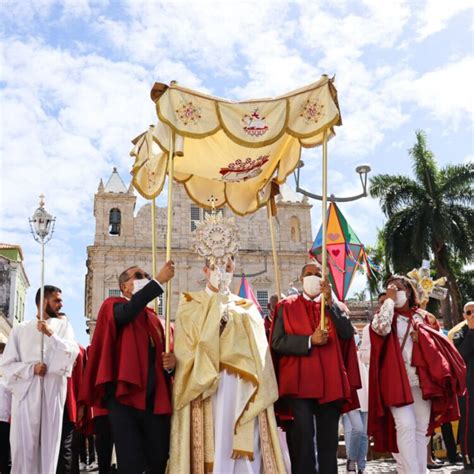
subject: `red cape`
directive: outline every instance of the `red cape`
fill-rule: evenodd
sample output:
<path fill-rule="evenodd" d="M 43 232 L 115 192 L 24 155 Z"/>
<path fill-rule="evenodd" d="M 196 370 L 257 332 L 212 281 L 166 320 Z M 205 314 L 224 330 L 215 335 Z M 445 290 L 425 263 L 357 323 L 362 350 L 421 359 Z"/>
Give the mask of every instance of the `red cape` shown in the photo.
<path fill-rule="evenodd" d="M 109 298 L 104 301 L 99 312 L 84 376 L 84 382 L 80 395 L 80 401 L 89 406 L 103 408 L 103 400 L 108 384 L 114 383 L 116 387 L 115 394 L 116 399 L 121 403 L 141 410 L 145 410 L 148 366 L 148 350 L 150 337 L 153 341 L 156 348 L 155 370 L 156 382 L 154 414 L 171 414 L 172 410 L 170 396 L 171 392 L 170 381 L 163 373 L 162 362 L 162 354 L 164 346 L 164 331 L 161 321 L 151 309 L 146 308 L 130 323 L 117 330 L 113 314 L 113 308 L 115 304 L 128 302 L 125 298 Z"/>
<path fill-rule="evenodd" d="M 321 403 L 328 403 L 334 401 L 344 402 L 343 411 L 348 411 L 359 407 L 356 390 L 361 387 L 355 343 L 353 338 L 346 340 L 339 338 L 329 316 L 328 321 L 329 336 L 327 345 L 312 348 L 307 356 L 288 356 L 272 352 L 279 388 L 279 397 L 310 398 L 316 399 Z M 293 295 L 280 302 L 277 311 L 283 306 L 283 321 L 286 334 L 305 335 L 310 336 L 318 326 L 320 321 L 320 304 L 308 301 L 301 295 Z M 281 410 L 280 415 L 284 418 L 288 418 L 288 414 Z"/>
<path fill-rule="evenodd" d="M 374 450 L 380 452 L 398 452 L 395 425 L 389 406 L 403 406 L 414 403 L 397 335 L 395 315 L 393 319 L 391 332 L 385 337 L 377 335 L 370 326 L 371 348 L 369 379 L 369 407 L 368 434 L 374 437 Z M 465 367 L 462 359 L 450 341 L 425 323 L 413 322 L 414 329 L 418 331 L 418 342 L 413 344 L 412 364 L 416 367 L 423 398 L 432 401 L 430 422 L 427 435 L 433 434 L 434 428 L 446 422 L 453 421 L 459 418 L 457 396 L 463 394 L 465 387 Z"/>
<path fill-rule="evenodd" d="M 79 393 L 82 381 L 85 359 L 85 349 L 79 344 L 79 352 L 77 357 L 70 377 L 67 378 L 67 384 L 66 407 L 70 421 L 77 424 L 77 414 Z"/>

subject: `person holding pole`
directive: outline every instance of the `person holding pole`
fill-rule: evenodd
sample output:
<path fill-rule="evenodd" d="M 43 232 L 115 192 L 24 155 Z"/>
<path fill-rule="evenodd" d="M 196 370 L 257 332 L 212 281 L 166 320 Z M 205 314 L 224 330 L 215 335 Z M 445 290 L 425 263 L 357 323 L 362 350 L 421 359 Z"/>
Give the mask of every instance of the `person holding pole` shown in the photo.
<path fill-rule="evenodd" d="M 174 264 L 170 259 L 159 271 L 154 279 L 137 266 L 133 266 L 123 271 L 119 277 L 119 286 L 123 297 L 110 297 L 104 301 L 97 317 L 97 323 L 90 348 L 79 399 L 81 403 L 88 406 L 108 409 L 116 451 L 119 473 L 130 474 L 146 472 L 156 474 L 165 472 L 169 453 L 170 418 L 172 410 L 171 401 L 170 373 L 174 370 L 176 363 L 174 354 L 165 352 L 165 334 L 160 320 L 154 311 L 146 305 L 163 293 L 162 286 L 174 276 Z"/>
<path fill-rule="evenodd" d="M 338 423 L 342 409 L 352 409 L 358 407 L 357 396 L 355 390 L 360 387 L 360 381 L 354 335 L 354 330 L 349 319 L 337 304 L 333 304 L 329 283 L 321 279 L 321 270 L 315 261 L 303 266 L 300 278 L 303 285 L 303 294 L 292 295 L 279 302 L 273 321 L 271 336 L 271 348 L 273 352 L 280 397 L 277 413 L 283 419 L 290 420 L 285 427 L 291 462 L 292 474 L 337 474 Z M 321 329 L 321 297 L 324 292 L 327 316 L 325 329 Z M 316 439 L 318 458 L 316 463 L 314 440 L 314 417 L 316 417 Z"/>
<path fill-rule="evenodd" d="M 66 397 L 67 377 L 71 375 L 72 369 L 79 351 L 72 327 L 66 319 L 57 318 L 62 305 L 61 290 L 55 286 L 45 285 L 44 290 L 44 307 L 42 312 L 40 307 L 41 289 L 37 290 L 36 301 L 38 312 L 37 319 L 21 323 L 13 327 L 0 364 L 6 386 L 12 391 L 11 441 L 12 473 L 47 474 L 55 472 L 60 448 L 63 413 Z"/>

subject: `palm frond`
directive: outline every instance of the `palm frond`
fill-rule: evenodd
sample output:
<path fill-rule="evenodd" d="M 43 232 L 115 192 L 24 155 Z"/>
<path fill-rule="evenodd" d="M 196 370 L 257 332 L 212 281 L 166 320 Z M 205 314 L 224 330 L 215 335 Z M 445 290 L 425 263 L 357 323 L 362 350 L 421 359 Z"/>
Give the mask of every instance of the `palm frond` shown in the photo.
<path fill-rule="evenodd" d="M 464 262 L 471 260 L 474 252 L 474 209 L 467 207 L 456 205 L 452 205 L 444 207 L 444 213 L 446 214 L 449 227 L 449 236 L 446 241 L 451 253 Z"/>
<path fill-rule="evenodd" d="M 474 191 L 473 187 L 474 181 L 474 163 L 466 163 L 468 164 L 454 165 L 449 165 L 440 170 L 439 176 L 440 180 L 440 186 L 439 191 L 443 198 L 453 202 L 458 201 L 467 204 L 472 204 L 474 196 Z"/>
<path fill-rule="evenodd" d="M 421 187 L 413 180 L 407 177 L 399 175 L 394 176 L 386 174 L 382 174 L 374 177 L 370 180 L 370 187 L 369 191 L 371 196 L 375 198 L 379 198 L 381 202 L 381 208 L 385 215 L 389 217 L 406 207 L 425 199 L 426 195 Z"/>
<path fill-rule="evenodd" d="M 433 198 L 438 194 L 439 180 L 439 171 L 433 154 L 427 147 L 427 141 L 425 131 L 419 130 L 415 132 L 417 141 L 413 147 L 409 151 L 409 152 L 413 159 L 413 169 L 418 182 L 422 184 L 428 194 Z"/>
<path fill-rule="evenodd" d="M 386 249 L 387 255 L 393 265 L 394 271 L 399 272 L 405 272 L 419 264 L 423 256 L 427 254 L 429 250 L 428 244 L 426 240 L 422 239 L 421 255 L 413 253 L 413 237 L 415 233 L 416 225 L 419 218 L 419 212 L 417 208 L 412 207 L 403 210 L 393 215 L 386 223 L 384 233 Z"/>

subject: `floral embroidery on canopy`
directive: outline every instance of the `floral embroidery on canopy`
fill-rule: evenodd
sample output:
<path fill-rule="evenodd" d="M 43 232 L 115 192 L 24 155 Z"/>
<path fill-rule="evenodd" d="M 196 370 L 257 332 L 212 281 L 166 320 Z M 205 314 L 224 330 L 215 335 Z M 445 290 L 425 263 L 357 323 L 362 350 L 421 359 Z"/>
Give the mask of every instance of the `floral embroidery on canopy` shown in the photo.
<path fill-rule="evenodd" d="M 202 117 L 200 113 L 200 108 L 196 107 L 191 101 L 187 103 L 184 103 L 178 108 L 176 110 L 177 117 L 187 126 L 189 124 L 194 124 L 198 122 Z"/>
<path fill-rule="evenodd" d="M 238 159 L 234 162 L 230 163 L 227 168 L 221 168 L 220 171 L 223 180 L 227 182 L 240 182 L 258 176 L 262 171 L 261 167 L 269 160 L 269 155 L 262 155 L 255 159 L 249 157 L 244 160 Z"/>
<path fill-rule="evenodd" d="M 242 128 L 248 135 L 255 136 L 262 136 L 268 131 L 269 127 L 265 121 L 265 117 L 262 117 L 259 112 L 258 108 L 255 108 L 253 112 L 250 115 L 246 114 L 243 116 L 242 120 L 246 125 Z"/>
<path fill-rule="evenodd" d="M 317 123 L 323 114 L 324 105 L 319 103 L 317 100 L 312 100 L 308 99 L 303 105 L 301 114 L 300 115 L 307 124 L 312 122 Z"/>

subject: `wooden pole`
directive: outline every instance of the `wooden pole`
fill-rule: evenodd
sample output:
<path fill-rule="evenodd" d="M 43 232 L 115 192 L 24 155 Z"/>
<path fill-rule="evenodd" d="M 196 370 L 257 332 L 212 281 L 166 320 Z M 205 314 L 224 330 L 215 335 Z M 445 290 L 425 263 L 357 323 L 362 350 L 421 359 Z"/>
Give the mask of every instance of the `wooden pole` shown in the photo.
<path fill-rule="evenodd" d="M 174 173 L 174 161 L 173 163 L 174 155 L 174 132 L 171 132 L 168 156 L 168 194 L 167 217 L 167 228 L 166 251 L 166 261 L 170 261 L 171 257 L 172 233 L 172 196 Z M 171 279 L 167 282 L 166 297 L 165 331 L 165 352 L 170 352 L 170 320 L 171 310 L 172 288 L 172 282 Z"/>
<path fill-rule="evenodd" d="M 156 231 L 156 200 L 157 199 L 153 198 L 151 204 L 151 222 L 152 244 L 152 272 L 153 278 L 156 278 L 157 270 L 157 257 L 156 250 L 157 246 Z M 156 314 L 158 314 L 158 305 L 156 297 L 154 300 L 154 309 Z"/>
<path fill-rule="evenodd" d="M 273 257 L 274 271 L 276 283 L 276 290 L 278 295 L 278 299 L 280 299 L 282 294 L 281 287 L 281 283 L 277 252 L 276 245 L 275 230 L 274 230 L 272 210 L 272 202 L 271 204 L 272 199 L 267 201 L 267 212 L 270 231 Z"/>
<path fill-rule="evenodd" d="M 327 279 L 327 207 L 327 130 L 325 130 L 323 136 L 323 148 L 322 171 L 322 275 L 325 280 Z M 325 297 L 323 292 L 321 298 L 321 320 L 320 325 L 321 329 L 326 329 L 325 301 Z"/>

